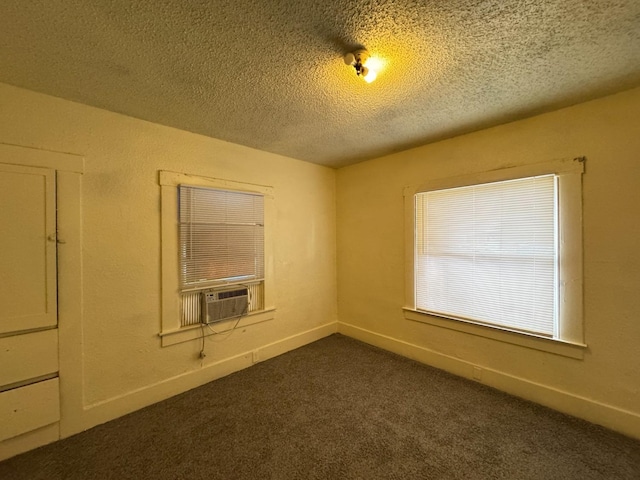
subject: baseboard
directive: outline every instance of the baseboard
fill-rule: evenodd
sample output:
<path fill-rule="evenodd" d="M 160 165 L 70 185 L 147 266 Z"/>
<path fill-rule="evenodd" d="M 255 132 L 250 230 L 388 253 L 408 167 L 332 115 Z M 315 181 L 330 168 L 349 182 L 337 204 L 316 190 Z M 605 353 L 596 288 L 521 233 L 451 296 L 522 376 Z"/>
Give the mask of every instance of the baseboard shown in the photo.
<path fill-rule="evenodd" d="M 340 322 L 337 327 L 339 333 L 417 361 L 449 372 L 459 376 L 478 381 L 477 376 L 481 375 L 481 383 L 511 394 L 605 427 L 640 440 L 640 415 L 635 413 L 551 387 L 495 370 L 490 369 L 410 343 L 349 324 Z"/>
<path fill-rule="evenodd" d="M 266 360 L 313 342 L 337 332 L 337 322 L 332 322 L 263 346 L 255 350 L 245 352 L 208 365 L 200 370 L 185 373 L 125 394 L 85 407 L 82 416 L 81 422 L 74 422 L 77 430 L 62 434 L 66 437 L 122 416 L 230 374 L 251 366 L 257 362 Z"/>

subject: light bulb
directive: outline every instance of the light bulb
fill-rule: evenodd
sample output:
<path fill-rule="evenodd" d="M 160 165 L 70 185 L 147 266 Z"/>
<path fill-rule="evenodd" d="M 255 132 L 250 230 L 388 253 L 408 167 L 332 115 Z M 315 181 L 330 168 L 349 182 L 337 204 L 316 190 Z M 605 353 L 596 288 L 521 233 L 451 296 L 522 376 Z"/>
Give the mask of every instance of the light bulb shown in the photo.
<path fill-rule="evenodd" d="M 348 53 L 344 56 L 344 60 L 345 64 L 350 65 L 354 65 L 356 60 L 355 59 L 355 55 L 352 53 Z"/>
<path fill-rule="evenodd" d="M 370 83 L 374 81 L 377 77 L 377 72 L 376 72 L 373 70 L 369 69 L 369 70 L 363 77 L 364 80 L 368 83 Z"/>
<path fill-rule="evenodd" d="M 376 57 L 370 57 L 366 59 L 366 67 L 368 71 L 362 78 L 368 83 L 373 82 L 377 77 L 377 73 L 383 68 L 383 64 L 382 60 Z"/>
<path fill-rule="evenodd" d="M 369 57 L 366 61 L 366 66 L 371 70 L 378 72 L 383 68 L 384 64 L 382 60 L 380 58 L 376 57 Z"/>

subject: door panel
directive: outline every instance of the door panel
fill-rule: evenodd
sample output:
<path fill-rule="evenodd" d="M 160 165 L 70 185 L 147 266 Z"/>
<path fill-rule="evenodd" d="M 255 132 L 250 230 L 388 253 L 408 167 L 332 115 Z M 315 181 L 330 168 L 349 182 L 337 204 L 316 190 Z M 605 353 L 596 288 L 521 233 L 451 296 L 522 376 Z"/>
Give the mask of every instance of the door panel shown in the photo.
<path fill-rule="evenodd" d="M 0 164 L 0 258 L 0 335 L 16 332 L 57 326 L 56 285 L 56 251 L 55 170 Z"/>

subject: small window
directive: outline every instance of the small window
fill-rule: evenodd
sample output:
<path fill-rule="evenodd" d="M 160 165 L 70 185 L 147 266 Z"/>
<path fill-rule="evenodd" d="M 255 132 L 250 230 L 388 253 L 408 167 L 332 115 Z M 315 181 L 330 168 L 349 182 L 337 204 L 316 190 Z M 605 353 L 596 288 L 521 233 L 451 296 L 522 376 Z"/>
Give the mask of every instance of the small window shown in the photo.
<path fill-rule="evenodd" d="M 275 211 L 274 187 L 174 172 L 160 171 L 158 180 L 161 188 L 161 203 L 162 315 L 160 336 L 164 347 L 191 340 L 196 340 L 213 333 L 210 329 L 202 329 L 203 324 L 218 323 L 217 332 L 251 325 L 276 318 L 273 301 L 275 297 L 273 228 Z"/>
<path fill-rule="evenodd" d="M 262 195 L 251 193 L 181 185 L 179 191 L 180 270 L 182 289 L 200 288 L 218 284 L 236 283 L 246 281 L 262 281 L 264 277 L 264 203 Z"/>
<path fill-rule="evenodd" d="M 582 248 L 581 175 L 583 171 L 583 159 L 532 166 L 500 170 L 472 176 L 439 180 L 407 191 L 407 199 L 411 202 L 412 230 L 410 263 L 412 270 L 408 300 L 409 319 L 419 319 L 410 311 L 444 319 L 582 345 Z M 462 331 L 471 330 L 451 326 Z"/>
<path fill-rule="evenodd" d="M 179 237 L 181 308 L 181 325 L 185 326 L 202 323 L 201 296 L 203 289 L 241 285 L 248 289 L 249 299 L 247 313 L 263 310 L 264 256 L 264 198 L 262 194 L 246 192 L 180 185 L 178 190 L 179 198 Z"/>

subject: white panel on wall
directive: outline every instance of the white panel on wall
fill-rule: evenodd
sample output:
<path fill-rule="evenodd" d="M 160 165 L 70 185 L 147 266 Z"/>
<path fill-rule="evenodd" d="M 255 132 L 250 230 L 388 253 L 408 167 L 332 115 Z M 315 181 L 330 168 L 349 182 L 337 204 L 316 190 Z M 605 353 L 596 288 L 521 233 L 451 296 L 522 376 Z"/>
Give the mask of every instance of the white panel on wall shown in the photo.
<path fill-rule="evenodd" d="M 55 170 L 0 164 L 0 228 L 3 233 L 0 237 L 0 334 L 55 326 L 57 322 L 56 301 L 56 247 Z"/>

